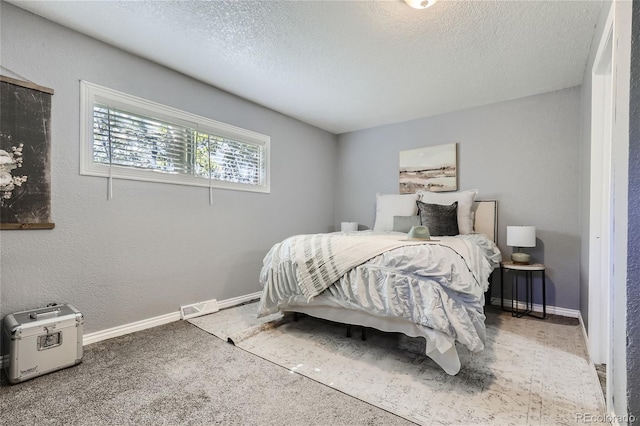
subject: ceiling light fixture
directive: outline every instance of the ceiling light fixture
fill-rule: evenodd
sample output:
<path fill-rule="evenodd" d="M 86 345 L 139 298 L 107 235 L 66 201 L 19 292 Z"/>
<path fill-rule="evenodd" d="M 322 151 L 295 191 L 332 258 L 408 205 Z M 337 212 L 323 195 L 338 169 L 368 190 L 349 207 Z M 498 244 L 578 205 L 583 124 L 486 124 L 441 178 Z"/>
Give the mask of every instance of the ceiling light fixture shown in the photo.
<path fill-rule="evenodd" d="M 425 9 L 431 6 L 436 3 L 437 0 L 403 0 L 411 7 L 417 9 Z"/>

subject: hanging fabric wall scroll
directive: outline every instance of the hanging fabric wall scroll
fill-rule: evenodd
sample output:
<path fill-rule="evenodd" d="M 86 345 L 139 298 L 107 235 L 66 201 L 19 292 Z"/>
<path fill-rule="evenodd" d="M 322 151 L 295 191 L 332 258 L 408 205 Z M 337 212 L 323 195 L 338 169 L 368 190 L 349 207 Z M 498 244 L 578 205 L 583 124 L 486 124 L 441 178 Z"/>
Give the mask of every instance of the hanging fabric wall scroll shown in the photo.
<path fill-rule="evenodd" d="M 54 225 L 51 220 L 51 181 L 50 176 L 51 148 L 50 133 L 52 89 L 4 76 L 0 76 L 0 229 L 52 229 Z"/>

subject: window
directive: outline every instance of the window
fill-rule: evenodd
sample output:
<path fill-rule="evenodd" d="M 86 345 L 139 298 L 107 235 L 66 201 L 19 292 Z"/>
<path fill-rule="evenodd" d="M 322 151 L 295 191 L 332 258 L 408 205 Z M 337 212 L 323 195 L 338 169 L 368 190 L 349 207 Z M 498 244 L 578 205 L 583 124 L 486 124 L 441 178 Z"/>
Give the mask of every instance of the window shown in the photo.
<path fill-rule="evenodd" d="M 165 106 L 83 81 L 81 85 L 81 175 L 88 175 L 218 188 L 263 192 L 269 192 L 269 137 Z"/>

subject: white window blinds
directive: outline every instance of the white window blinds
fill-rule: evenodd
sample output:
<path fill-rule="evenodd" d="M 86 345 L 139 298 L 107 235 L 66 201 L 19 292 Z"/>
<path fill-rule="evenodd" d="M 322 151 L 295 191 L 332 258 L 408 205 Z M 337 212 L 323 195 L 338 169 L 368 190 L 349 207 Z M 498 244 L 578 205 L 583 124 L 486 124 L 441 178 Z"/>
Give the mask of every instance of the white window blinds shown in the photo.
<path fill-rule="evenodd" d="M 81 174 L 105 176 L 119 178 L 263 192 L 269 192 L 269 137 L 231 126 L 88 83 L 82 81 L 83 111 L 86 139 L 83 143 Z"/>
<path fill-rule="evenodd" d="M 195 130 L 185 128 L 175 125 L 146 117 L 139 116 L 96 103 L 93 109 L 94 127 L 93 138 L 93 161 L 101 163 L 155 170 L 170 173 L 190 173 L 189 160 L 193 155 L 193 137 Z"/>

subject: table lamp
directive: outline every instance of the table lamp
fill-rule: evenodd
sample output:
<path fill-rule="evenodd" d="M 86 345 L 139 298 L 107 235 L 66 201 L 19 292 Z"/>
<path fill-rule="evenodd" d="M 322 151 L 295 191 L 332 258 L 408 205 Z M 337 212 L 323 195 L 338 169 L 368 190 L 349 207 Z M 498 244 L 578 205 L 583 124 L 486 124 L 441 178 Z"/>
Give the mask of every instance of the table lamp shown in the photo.
<path fill-rule="evenodd" d="M 514 247 L 517 247 L 518 251 L 512 253 L 511 258 L 512 261 L 517 264 L 529 264 L 531 259 L 529 254 L 522 252 L 523 247 L 536 247 L 536 241 L 535 226 L 507 226 L 507 245 Z"/>

